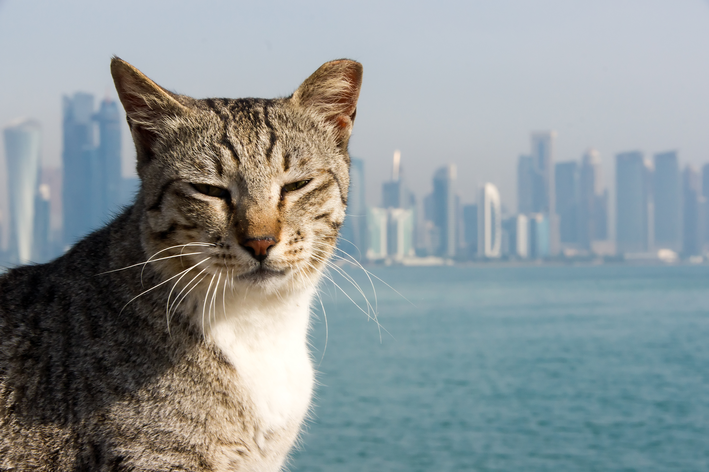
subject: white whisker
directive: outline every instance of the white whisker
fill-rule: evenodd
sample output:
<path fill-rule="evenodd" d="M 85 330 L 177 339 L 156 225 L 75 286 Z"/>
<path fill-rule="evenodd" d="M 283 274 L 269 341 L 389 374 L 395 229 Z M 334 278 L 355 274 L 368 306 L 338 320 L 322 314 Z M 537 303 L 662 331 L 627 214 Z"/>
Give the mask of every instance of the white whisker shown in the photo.
<path fill-rule="evenodd" d="M 134 297 L 126 303 L 119 314 L 121 314 L 126 307 L 132 302 L 143 295 L 150 292 L 163 285 L 176 278 L 186 272 L 188 272 L 199 265 L 206 261 L 212 257 L 208 257 L 187 269 L 171 277 L 149 289 L 142 292 L 138 295 Z"/>
<path fill-rule="evenodd" d="M 206 335 L 204 322 L 205 318 L 205 313 L 207 305 L 207 301 L 209 297 L 209 295 L 214 279 L 216 276 L 216 274 L 213 274 L 213 275 L 206 293 L 205 295 L 203 308 L 202 315 L 202 329 L 203 337 L 207 336 Z"/>
<path fill-rule="evenodd" d="M 177 312 L 179 306 L 194 288 L 195 288 L 208 276 L 206 274 L 197 282 L 180 298 L 179 293 L 173 304 L 170 308 L 170 315 L 168 319 L 168 326 L 171 319 Z M 193 278 L 183 289 L 180 293 L 186 289 L 198 277 L 208 269 L 205 268 Z"/>
<path fill-rule="evenodd" d="M 172 258 L 183 257 L 191 255 L 196 255 L 203 254 L 203 252 L 197 252 L 193 253 L 183 254 L 168 256 L 152 260 L 150 259 L 147 261 L 127 266 L 122 268 L 111 270 L 97 274 L 98 275 L 103 275 L 115 272 L 121 271 L 140 266 L 144 266 L 149 263 L 157 262 Z"/>

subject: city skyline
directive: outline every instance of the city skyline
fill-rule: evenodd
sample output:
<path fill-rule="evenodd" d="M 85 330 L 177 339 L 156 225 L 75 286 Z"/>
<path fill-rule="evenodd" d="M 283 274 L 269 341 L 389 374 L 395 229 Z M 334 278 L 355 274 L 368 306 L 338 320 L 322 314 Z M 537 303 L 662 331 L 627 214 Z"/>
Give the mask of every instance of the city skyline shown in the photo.
<path fill-rule="evenodd" d="M 365 160 L 352 158 L 349 217 L 343 230 L 343 242 L 356 244 L 348 252 L 359 259 L 404 258 L 418 254 L 448 258 L 473 257 L 496 258 L 506 254 L 541 257 L 590 252 L 603 255 L 647 252 L 660 248 L 683 254 L 701 254 L 709 223 L 705 214 L 709 165 L 705 163 L 700 171 L 690 164 L 681 164 L 677 151 L 658 152 L 650 159 L 641 151 L 620 152 L 615 155 L 615 186 L 603 181 L 604 170 L 597 150 L 589 149 L 577 160 L 556 162 L 554 149 L 557 132 L 551 131 L 531 131 L 530 152 L 519 154 L 516 170 L 519 191 L 521 212 L 510 211 L 507 201 L 494 183 L 487 182 L 478 188 L 479 198 L 473 203 L 461 201 L 455 163 L 439 168 L 433 173 L 430 193 L 418 194 L 410 189 L 406 176 L 411 167 L 398 149 L 394 151 L 390 180 L 380 176 L 376 183 L 382 185 L 381 204 L 368 203 Z M 4 244 L 19 254 L 19 261 L 29 262 L 28 254 L 56 255 L 56 244 L 67 248 L 80 237 L 101 226 L 120 205 L 128 203 L 137 183 L 135 179 L 121 177 L 118 170 L 121 142 L 117 102 L 104 98 L 95 112 L 92 94 L 79 92 L 64 98 L 64 175 L 62 189 L 46 180 L 59 169 L 40 168 L 40 124 L 34 120 L 17 120 L 6 126 L 4 134 L 6 150 L 18 148 L 17 142 L 33 143 L 30 151 L 14 152 L 16 158 L 7 162 L 9 175 L 18 175 L 4 197 L 13 209 L 0 220 L 9 234 Z M 50 242 L 50 220 L 64 219 L 62 241 L 52 240 L 55 249 L 42 251 L 39 240 Z M 22 237 L 24 248 L 17 246 L 18 235 L 30 232 L 33 224 L 45 235 L 33 242 Z M 17 225 L 18 208 L 30 208 L 32 198 L 36 209 L 22 216 L 27 223 Z M 18 172 L 19 154 L 31 156 L 22 178 Z M 64 201 L 50 213 L 50 195 L 63 195 Z M 18 130 L 34 130 L 34 138 L 17 141 Z M 526 218 L 527 223 L 506 220 L 517 214 Z M 72 208 L 74 212 L 58 214 L 56 208 Z M 615 199 L 610 202 L 608 190 L 614 187 Z M 24 200 L 11 197 L 19 191 L 25 194 Z M 607 240 L 615 243 L 615 250 L 606 245 Z M 25 182 L 23 189 L 18 187 L 15 180 Z M 615 236 L 609 229 L 616 222 Z M 475 213 L 479 207 L 488 215 Z M 488 197 L 495 201 L 491 208 Z"/>
<path fill-rule="evenodd" d="M 709 138 L 703 130 L 709 119 L 709 92 L 704 84 L 709 68 L 703 56 L 709 45 L 709 5 L 706 1 L 668 2 L 645 1 L 572 3 L 556 0 L 429 4 L 402 3 L 342 5 L 316 1 L 300 5 L 278 2 L 243 4 L 216 2 L 209 7 L 177 1 L 168 10 L 158 4 L 74 1 L 37 3 L 9 0 L 0 4 L 0 56 L 3 60 L 0 95 L 0 125 L 20 116 L 30 116 L 43 123 L 43 160 L 57 166 L 61 155 L 61 129 L 54 125 L 62 114 L 59 96 L 82 90 L 99 97 L 114 96 L 107 67 L 113 53 L 129 60 L 166 88 L 194 96 L 285 96 L 321 62 L 346 55 L 364 64 L 364 82 L 352 142 L 351 153 L 366 160 L 369 204 L 380 201 L 379 176 L 389 172 L 391 151 L 399 148 L 411 167 L 407 179 L 418 195 L 430 191 L 429 175 L 442 165 L 454 162 L 467 185 L 461 187 L 462 202 L 473 202 L 479 185 L 495 182 L 509 210 L 515 210 L 516 182 L 510 169 L 528 146 L 530 130 L 556 129 L 556 161 L 576 159 L 590 147 L 598 149 L 607 181 L 614 181 L 614 154 L 637 147 L 650 154 L 677 148 L 683 161 L 699 166 L 706 160 Z M 124 172 L 131 176 L 134 166 L 132 145 L 121 116 Z M 140 33 L 126 35 L 123 24 Z M 181 34 L 189 23 L 190 35 Z"/>

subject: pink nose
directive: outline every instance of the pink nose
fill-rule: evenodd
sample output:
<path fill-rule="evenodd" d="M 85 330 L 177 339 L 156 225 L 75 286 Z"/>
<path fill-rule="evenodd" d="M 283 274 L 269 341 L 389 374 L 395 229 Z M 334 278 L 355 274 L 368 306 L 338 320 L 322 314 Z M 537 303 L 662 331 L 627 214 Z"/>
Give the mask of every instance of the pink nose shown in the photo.
<path fill-rule="evenodd" d="M 260 262 L 264 260 L 268 255 L 270 248 L 276 244 L 275 238 L 270 237 L 263 238 L 258 238 L 248 239 L 240 244 L 256 259 Z"/>

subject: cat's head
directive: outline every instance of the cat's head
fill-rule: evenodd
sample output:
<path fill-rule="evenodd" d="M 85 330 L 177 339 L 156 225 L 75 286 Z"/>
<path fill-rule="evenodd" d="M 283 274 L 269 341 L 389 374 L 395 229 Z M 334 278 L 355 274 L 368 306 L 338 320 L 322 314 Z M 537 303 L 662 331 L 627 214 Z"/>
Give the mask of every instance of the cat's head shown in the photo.
<path fill-rule="evenodd" d="M 137 170 L 142 182 L 138 204 L 144 208 L 142 238 L 146 257 L 164 258 L 157 266 L 163 278 L 175 277 L 182 287 L 192 279 L 194 284 L 235 284 L 267 291 L 276 291 L 314 283 L 334 250 L 339 228 L 344 220 L 349 181 L 349 159 L 347 146 L 356 112 L 362 74 L 362 65 L 349 59 L 325 63 L 289 97 L 281 99 L 195 99 L 165 90 L 128 63 L 114 57 L 111 70 L 118 93 L 125 110 L 137 152 Z"/>

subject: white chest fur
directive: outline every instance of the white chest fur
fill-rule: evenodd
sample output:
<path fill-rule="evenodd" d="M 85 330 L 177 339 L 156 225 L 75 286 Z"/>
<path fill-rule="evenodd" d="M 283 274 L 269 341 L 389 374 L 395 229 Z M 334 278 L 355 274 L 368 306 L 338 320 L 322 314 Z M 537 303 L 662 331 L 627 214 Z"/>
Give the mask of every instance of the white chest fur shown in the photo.
<path fill-rule="evenodd" d="M 206 330 L 207 338 L 213 341 L 237 370 L 240 386 L 250 398 L 255 409 L 256 421 L 263 435 L 286 428 L 298 428 L 308 411 L 314 382 L 314 371 L 307 347 L 307 334 L 309 319 L 309 310 L 312 293 L 308 292 L 282 298 L 257 300 L 235 297 L 227 307 L 226 316 L 219 317 Z"/>

